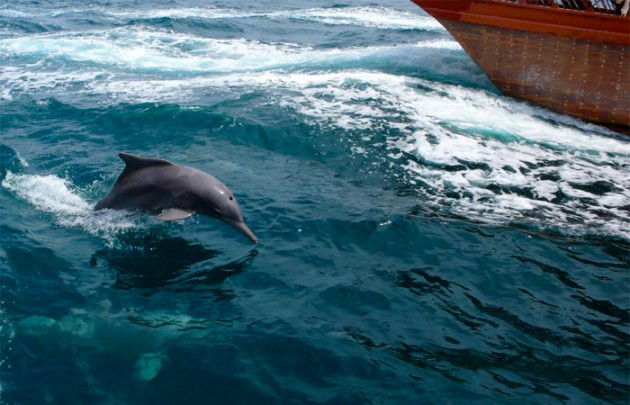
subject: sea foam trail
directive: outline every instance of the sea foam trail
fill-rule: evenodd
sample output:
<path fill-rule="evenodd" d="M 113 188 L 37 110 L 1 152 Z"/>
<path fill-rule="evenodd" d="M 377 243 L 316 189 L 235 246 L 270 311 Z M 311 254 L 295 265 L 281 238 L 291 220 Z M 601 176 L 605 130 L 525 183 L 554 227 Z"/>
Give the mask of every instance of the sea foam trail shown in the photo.
<path fill-rule="evenodd" d="M 30 35 L 13 38 L 0 39 L 0 53 L 20 57 L 33 56 L 41 59 L 64 62 L 70 61 L 125 70 L 152 72 L 211 73 L 222 73 L 316 66 L 323 64 L 335 65 L 389 55 L 393 52 L 413 51 L 414 45 L 395 46 L 391 45 L 325 49 L 290 43 L 267 43 L 244 39 L 215 39 L 156 30 L 128 28 L 124 27 L 112 30 Z M 415 47 L 428 48 L 461 49 L 456 42 L 449 40 L 419 42 Z"/>
<path fill-rule="evenodd" d="M 165 32 L 124 28 L 96 33 L 77 33 L 34 35 L 0 40 L 0 49 L 6 56 L 13 55 L 24 57 L 36 56 L 47 63 L 38 62 L 21 66 L 7 66 L 0 68 L 1 98 L 8 101 L 24 95 L 39 97 L 64 97 L 65 92 L 75 101 L 82 96 L 101 96 L 98 102 L 132 102 L 155 101 L 176 102 L 195 99 L 193 92 L 206 86 L 226 88 L 248 84 L 240 78 L 245 73 L 255 84 L 261 81 L 259 71 L 264 76 L 266 71 L 284 71 L 279 74 L 270 74 L 271 82 L 282 84 L 282 77 L 287 76 L 290 82 L 293 74 L 286 70 L 319 70 L 323 68 L 336 68 L 365 61 L 371 63 L 384 63 L 401 55 L 437 55 L 439 49 L 464 54 L 460 46 L 452 40 L 431 40 L 400 46 L 377 46 L 323 49 L 294 44 L 264 43 L 242 39 L 215 39 Z M 172 79 L 168 73 L 194 75 L 195 79 Z M 470 72 L 462 71 L 454 75 L 470 77 Z M 430 61 L 425 61 L 425 67 L 430 67 Z"/>
<path fill-rule="evenodd" d="M 1 184 L 5 188 L 40 211 L 52 214 L 59 225 L 67 227 L 78 227 L 95 236 L 101 237 L 111 242 L 116 235 L 127 230 L 138 226 L 125 213 L 109 211 L 94 212 L 92 205 L 87 202 L 70 187 L 68 181 L 53 175 L 39 175 L 17 174 L 8 171 Z"/>

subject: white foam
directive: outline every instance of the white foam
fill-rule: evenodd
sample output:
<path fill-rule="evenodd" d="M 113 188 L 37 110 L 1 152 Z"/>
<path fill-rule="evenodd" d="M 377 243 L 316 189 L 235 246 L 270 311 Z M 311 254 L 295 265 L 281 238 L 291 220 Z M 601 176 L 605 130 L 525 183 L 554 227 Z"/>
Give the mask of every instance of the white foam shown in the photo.
<path fill-rule="evenodd" d="M 6 9 L 0 9 L 0 16 L 4 17 L 15 18 L 21 18 L 32 17 L 36 15 L 37 14 L 22 11 L 18 10 Z"/>
<path fill-rule="evenodd" d="M 475 220 L 494 223 L 523 222 L 545 227 L 557 227 L 573 231 L 611 234 L 630 239 L 630 217 L 620 208 L 630 204 L 630 170 L 627 163 L 630 156 L 630 142 L 606 136 L 607 130 L 483 91 L 380 73 L 358 71 L 324 74 L 307 80 L 303 77 L 291 76 L 300 87 L 301 96 L 284 97 L 281 102 L 318 122 L 351 131 L 371 129 L 377 131 L 385 125 L 398 129 L 403 137 L 390 139 L 390 147 L 416 156 L 424 163 L 409 162 L 405 165 L 410 181 L 421 183 L 422 204 L 450 210 Z M 578 187 L 599 182 L 615 185 L 615 189 L 598 196 Z M 553 121 L 571 125 L 559 125 Z"/>
<path fill-rule="evenodd" d="M 124 66 L 133 69 L 167 69 L 174 70 L 186 65 L 193 69 L 200 69 L 204 61 L 193 57 L 192 61 L 183 60 L 184 54 L 178 49 L 177 45 L 195 39 L 175 34 L 170 35 L 149 31 L 127 30 L 119 30 L 84 33 L 74 33 L 31 35 L 4 39 L 0 40 L 0 50 L 11 55 L 33 55 L 42 58 L 54 58 L 105 65 Z M 221 53 L 223 43 L 216 43 L 217 53 Z"/>
<path fill-rule="evenodd" d="M 431 30 L 443 30 L 443 28 L 437 21 L 432 18 L 405 11 L 391 9 L 384 7 L 374 7 L 366 6 L 364 7 L 324 8 L 319 8 L 304 10 L 296 10 L 277 12 L 269 15 L 275 18 L 287 18 L 300 19 L 319 22 L 332 25 L 355 25 L 373 28 L 386 29 L 408 29 Z"/>
<path fill-rule="evenodd" d="M 444 40 L 436 40 L 421 42 L 416 44 L 415 46 L 418 47 L 438 49 L 460 50 L 464 50 L 459 43 L 455 41 L 443 39 Z"/>
<path fill-rule="evenodd" d="M 109 210 L 94 212 L 91 204 L 87 203 L 81 196 L 71 189 L 67 180 L 51 175 L 42 176 L 38 175 L 16 174 L 8 172 L 0 185 L 39 210 L 53 215 L 59 225 L 80 228 L 95 236 L 103 237 L 109 240 L 118 233 L 138 226 L 123 212 L 113 212 Z"/>
<path fill-rule="evenodd" d="M 37 97 L 45 97 L 54 94 L 60 94 L 67 93 L 72 94 L 73 98 L 77 96 L 78 88 L 83 85 L 101 80 L 107 80 L 111 75 L 105 71 L 99 70 L 78 70 L 70 72 L 57 71 L 49 72 L 22 70 L 15 67 L 0 69 L 0 85 L 6 82 L 6 86 L 0 87 L 0 93 L 6 102 L 14 99 L 16 94 L 24 93 Z M 37 101 L 39 107 L 43 107 L 42 103 L 50 102 L 41 99 Z"/>
<path fill-rule="evenodd" d="M 166 18 L 181 19 L 197 18 L 200 19 L 214 19 L 247 18 L 264 16 L 268 14 L 257 11 L 248 11 L 235 9 L 231 9 L 207 7 L 185 7 L 183 8 L 170 8 L 142 10 L 104 10 L 103 14 L 121 18 L 133 19 L 137 20 Z"/>
<path fill-rule="evenodd" d="M 72 215 L 82 214 L 89 210 L 89 205 L 77 195 L 71 192 L 67 186 L 67 182 L 55 176 L 18 175 L 8 172 L 1 185 L 8 189 L 14 191 L 21 197 L 28 199 L 30 203 L 45 211 L 52 212 L 60 212 Z"/>

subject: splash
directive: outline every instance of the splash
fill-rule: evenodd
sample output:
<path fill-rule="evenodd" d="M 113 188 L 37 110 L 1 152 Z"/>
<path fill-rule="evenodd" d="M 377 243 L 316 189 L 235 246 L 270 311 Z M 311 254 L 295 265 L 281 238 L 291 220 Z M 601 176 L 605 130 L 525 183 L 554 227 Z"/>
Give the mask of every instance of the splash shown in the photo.
<path fill-rule="evenodd" d="M 121 212 L 113 212 L 108 210 L 100 212 L 94 212 L 91 205 L 75 192 L 71 188 L 67 180 L 51 175 L 42 176 L 38 175 L 16 174 L 8 172 L 0 185 L 6 189 L 12 192 L 18 197 L 26 201 L 37 209 L 53 215 L 59 225 L 67 227 L 80 228 L 92 235 L 103 238 L 111 242 L 116 235 L 138 226 L 128 215 Z"/>

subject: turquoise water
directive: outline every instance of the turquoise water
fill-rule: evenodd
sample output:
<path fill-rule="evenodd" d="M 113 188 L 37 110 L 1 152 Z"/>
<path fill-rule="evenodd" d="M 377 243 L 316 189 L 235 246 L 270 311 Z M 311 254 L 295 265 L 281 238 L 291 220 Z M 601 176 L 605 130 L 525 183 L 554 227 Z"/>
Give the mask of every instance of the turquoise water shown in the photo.
<path fill-rule="evenodd" d="M 283 2 L 107 1 L 18 1 L 0 4 L 1 261 L 0 400 L 7 404 L 323 403 L 327 404 L 492 403 L 628 403 L 630 299 L 630 144 L 605 129 L 501 96 L 441 26 L 408 1 Z M 123 167 L 119 151 L 164 158 L 205 170 L 225 182 L 238 198 L 247 224 L 261 241 L 256 246 L 226 224 L 199 216 L 174 224 L 127 212 L 92 212 L 93 205 L 108 192 Z"/>

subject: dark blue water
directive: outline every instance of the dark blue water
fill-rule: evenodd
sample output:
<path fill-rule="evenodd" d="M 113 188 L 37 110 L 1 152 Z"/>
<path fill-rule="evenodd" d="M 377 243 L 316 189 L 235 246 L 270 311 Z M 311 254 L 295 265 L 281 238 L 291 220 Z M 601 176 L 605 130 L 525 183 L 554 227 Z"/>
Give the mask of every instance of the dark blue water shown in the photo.
<path fill-rule="evenodd" d="M 628 403 L 630 380 L 630 144 L 607 130 L 501 96 L 443 28 L 410 2 L 324 1 L 252 2 L 138 1 L 17 1 L 0 4 L 1 275 L 1 402 L 8 404 L 215 404 Z M 227 183 L 239 200 L 246 221 L 262 243 L 254 245 L 226 224 L 202 216 L 171 224 L 125 212 L 92 212 L 93 204 L 107 193 L 123 167 L 119 151 L 164 158 L 205 170 Z"/>

